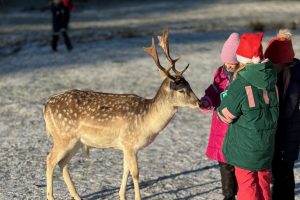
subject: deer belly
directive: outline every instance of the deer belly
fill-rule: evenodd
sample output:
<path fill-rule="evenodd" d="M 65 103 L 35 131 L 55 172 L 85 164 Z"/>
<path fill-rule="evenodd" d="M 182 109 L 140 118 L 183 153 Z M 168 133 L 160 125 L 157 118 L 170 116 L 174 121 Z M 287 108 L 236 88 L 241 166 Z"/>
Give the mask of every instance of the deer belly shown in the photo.
<path fill-rule="evenodd" d="M 80 140 L 82 143 L 92 147 L 99 148 L 114 148 L 119 149 L 118 139 L 118 135 L 120 135 L 114 130 L 109 129 L 111 128 L 96 126 L 88 125 L 84 125 L 80 127 Z"/>

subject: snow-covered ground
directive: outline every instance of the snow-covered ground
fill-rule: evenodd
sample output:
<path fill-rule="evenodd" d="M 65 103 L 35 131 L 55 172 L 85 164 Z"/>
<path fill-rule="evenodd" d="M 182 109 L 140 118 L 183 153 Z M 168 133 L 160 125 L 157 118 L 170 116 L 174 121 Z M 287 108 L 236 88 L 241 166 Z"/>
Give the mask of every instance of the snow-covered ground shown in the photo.
<path fill-rule="evenodd" d="M 249 25 L 252 20 L 260 20 L 267 25 L 293 21 L 298 26 L 300 3 L 296 2 L 230 3 L 225 5 L 220 1 L 213 2 L 177 1 L 164 0 L 151 3 L 124 2 L 117 4 L 104 5 L 98 9 L 90 7 L 79 10 L 73 15 L 70 34 L 76 46 L 72 52 L 67 52 L 62 43 L 59 47 L 59 53 L 53 53 L 47 43 L 50 37 L 48 19 L 48 13 L 33 12 L 8 12 L 0 14 L 0 62 L 0 199 L 45 199 L 46 182 L 45 173 L 45 160 L 52 143 L 47 137 L 42 116 L 42 105 L 48 96 L 73 88 L 118 93 L 132 93 L 152 99 L 160 85 L 161 79 L 151 58 L 144 53 L 142 48 L 151 44 L 151 32 L 156 32 L 162 28 L 170 27 L 170 43 L 172 55 L 180 55 L 181 59 L 177 65 L 179 69 L 190 62 L 190 68 L 184 73 L 195 93 L 200 97 L 212 79 L 213 72 L 220 65 L 219 54 L 221 46 L 232 30 L 240 32 L 249 31 Z M 210 124 L 210 114 L 205 115 L 191 109 L 180 109 L 176 116 L 151 145 L 139 152 L 140 180 L 142 199 L 175 199 L 216 200 L 222 198 L 220 178 L 217 163 L 206 158 L 205 153 Z M 117 199 L 122 175 L 122 152 L 110 149 L 92 149 L 89 158 L 84 158 L 81 151 L 70 161 L 70 171 L 79 193 L 85 199 Z M 57 199 L 71 199 L 58 168 L 56 168 L 54 178 L 54 193 Z M 300 163 L 296 163 L 295 170 L 297 199 L 300 199 Z M 296 56 L 300 56 L 300 31 L 294 30 L 294 45 Z M 127 189 L 127 199 L 133 199 L 133 186 L 130 179 Z M 276 33 L 276 29 L 265 32 L 264 45 Z"/>

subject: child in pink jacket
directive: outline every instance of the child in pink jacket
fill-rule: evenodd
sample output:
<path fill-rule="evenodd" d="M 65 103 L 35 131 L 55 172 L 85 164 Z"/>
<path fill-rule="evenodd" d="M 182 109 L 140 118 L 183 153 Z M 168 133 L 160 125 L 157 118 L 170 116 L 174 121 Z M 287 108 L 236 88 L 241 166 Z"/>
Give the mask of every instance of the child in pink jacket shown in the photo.
<path fill-rule="evenodd" d="M 212 84 L 205 90 L 205 95 L 201 99 L 201 103 L 202 105 L 200 111 L 205 113 L 213 109 L 212 121 L 209 140 L 206 152 L 207 157 L 211 159 L 219 162 L 221 176 L 222 188 L 222 192 L 224 196 L 224 200 L 234 200 L 237 192 L 237 185 L 235 176 L 234 171 L 234 167 L 226 163 L 224 156 L 222 152 L 222 147 L 224 138 L 227 131 L 228 125 L 217 119 L 216 108 L 221 104 L 221 97 L 222 93 L 233 79 L 233 75 L 238 66 L 238 62 L 236 56 L 236 51 L 239 44 L 239 33 L 232 33 L 226 41 L 223 46 L 221 53 L 221 60 L 224 64 L 217 69 L 214 76 L 214 80 Z"/>

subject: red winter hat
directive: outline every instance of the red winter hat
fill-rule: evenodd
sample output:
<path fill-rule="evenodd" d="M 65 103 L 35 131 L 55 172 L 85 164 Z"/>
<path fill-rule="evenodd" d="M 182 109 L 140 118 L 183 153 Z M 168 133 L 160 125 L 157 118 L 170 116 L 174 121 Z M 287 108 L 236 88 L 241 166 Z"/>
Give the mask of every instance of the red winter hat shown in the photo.
<path fill-rule="evenodd" d="M 268 59 L 275 64 L 282 63 L 287 63 L 292 61 L 295 55 L 294 52 L 291 39 L 291 33 L 287 30 L 280 30 L 276 38 L 273 38 L 269 43 L 264 55 Z"/>
<path fill-rule="evenodd" d="M 236 53 L 237 55 L 237 59 L 239 62 L 247 64 L 248 63 L 259 63 L 262 58 L 263 58 L 262 47 L 261 43 L 263 35 L 263 32 L 258 32 L 260 33 L 246 33 L 242 34 L 238 48 Z"/>
<path fill-rule="evenodd" d="M 72 11 L 76 10 L 75 9 L 75 7 L 72 1 L 73 0 L 62 0 L 63 3 L 65 7 L 71 10 Z"/>

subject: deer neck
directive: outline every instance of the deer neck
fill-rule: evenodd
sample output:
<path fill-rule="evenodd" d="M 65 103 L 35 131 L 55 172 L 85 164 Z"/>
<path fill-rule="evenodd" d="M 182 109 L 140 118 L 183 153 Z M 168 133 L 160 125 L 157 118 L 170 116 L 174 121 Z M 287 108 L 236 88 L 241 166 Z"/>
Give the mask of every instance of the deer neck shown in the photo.
<path fill-rule="evenodd" d="M 149 100 L 149 108 L 148 112 L 144 118 L 146 123 L 145 123 L 149 131 L 150 129 L 152 134 L 156 134 L 160 132 L 161 130 L 165 128 L 168 123 L 172 118 L 176 112 L 177 111 L 177 107 L 175 107 L 169 103 L 167 98 L 166 95 L 162 94 L 159 90 L 157 94 L 153 99 Z"/>

